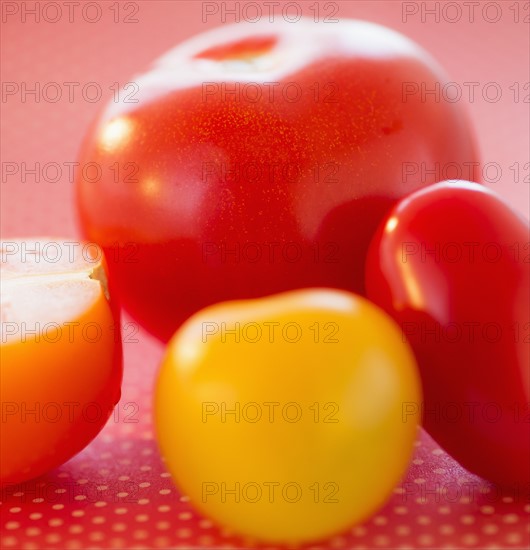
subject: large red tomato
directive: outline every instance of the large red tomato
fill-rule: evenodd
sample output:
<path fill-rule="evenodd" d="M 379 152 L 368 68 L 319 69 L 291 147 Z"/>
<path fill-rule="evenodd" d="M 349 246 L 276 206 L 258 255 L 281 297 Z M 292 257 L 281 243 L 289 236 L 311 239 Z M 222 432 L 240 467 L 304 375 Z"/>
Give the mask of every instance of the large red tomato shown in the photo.
<path fill-rule="evenodd" d="M 436 180 L 434 171 L 455 164 L 465 171 L 476 159 L 467 124 L 458 105 L 417 90 L 433 90 L 445 77 L 431 57 L 411 41 L 393 31 L 374 24 L 348 20 L 332 25 L 303 20 L 295 24 L 239 24 L 207 32 L 173 49 L 120 94 L 121 103 L 111 102 L 91 131 L 81 155 L 82 174 L 77 184 L 77 200 L 85 235 L 103 245 L 125 306 L 145 327 L 161 339 L 166 341 L 185 318 L 200 308 L 222 300 L 250 298 L 301 287 L 324 286 L 362 291 L 364 256 L 371 237 L 388 208 L 402 196 Z"/>
<path fill-rule="evenodd" d="M 393 316 L 401 325 L 404 339 L 410 340 L 416 355 L 423 380 L 425 401 L 422 408 L 425 427 L 437 441 L 469 470 L 499 484 L 530 483 L 530 267 L 528 223 L 492 192 L 482 186 L 466 182 L 443 182 L 412 194 L 397 204 L 381 227 L 371 244 L 366 264 L 366 286 L 368 296 Z M 404 404 L 404 419 L 417 412 L 417 403 Z"/>

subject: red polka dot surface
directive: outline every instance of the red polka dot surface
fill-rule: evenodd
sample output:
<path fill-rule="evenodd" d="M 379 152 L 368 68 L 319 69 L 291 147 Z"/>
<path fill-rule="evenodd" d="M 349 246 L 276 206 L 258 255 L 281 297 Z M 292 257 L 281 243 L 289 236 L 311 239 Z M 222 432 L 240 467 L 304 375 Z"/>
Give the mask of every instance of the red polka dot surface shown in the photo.
<path fill-rule="evenodd" d="M 114 415 L 98 438 L 78 456 L 48 475 L 27 483 L 2 486 L 2 547 L 7 548 L 164 548 L 168 547 L 197 548 L 211 547 L 230 548 L 254 546 L 253 541 L 244 541 L 196 513 L 185 495 L 179 493 L 159 456 L 151 425 L 151 398 L 146 388 L 152 387 L 156 364 L 161 354 L 160 346 L 143 335 L 142 343 L 126 343 L 127 371 L 123 395 Z M 524 547 L 528 544 L 530 507 L 523 487 L 519 493 L 504 491 L 464 471 L 422 431 L 408 475 L 396 488 L 388 504 L 366 522 L 310 548 L 334 549 L 343 548 L 465 548 Z"/>
<path fill-rule="evenodd" d="M 82 139 L 95 115 L 112 96 L 115 84 L 124 85 L 153 59 L 182 39 L 221 23 L 220 15 L 204 17 L 204 2 L 139 2 L 124 3 L 96 2 L 102 14 L 97 22 L 97 9 L 69 14 L 67 5 L 58 1 L 63 16 L 54 24 L 53 5 L 38 19 L 28 11 L 23 17 L 21 2 L 15 14 L 3 8 L 2 37 L 2 80 L 12 84 L 2 96 L 2 180 L 1 223 L 3 239 L 36 235 L 78 236 L 73 197 L 73 171 Z M 152 391 L 163 348 L 125 316 L 121 321 L 124 328 L 125 372 L 121 399 L 104 430 L 85 450 L 61 467 L 40 478 L 18 485 L 2 484 L 0 498 L 0 546 L 7 549 L 160 548 L 237 548 L 257 546 L 254 541 L 244 540 L 197 514 L 186 496 L 178 492 L 159 454 L 152 425 Z M 335 549 L 388 548 L 525 548 L 530 546 L 530 508 L 528 487 L 502 490 L 465 471 L 422 431 L 408 472 L 385 507 L 367 521 L 310 548 Z M 515 162 L 522 171 L 528 148 L 528 130 L 523 101 L 516 102 L 510 87 L 521 81 L 527 59 L 521 53 L 529 50 L 527 34 L 506 9 L 495 29 L 501 49 L 489 39 L 492 26 L 478 16 L 465 27 L 452 26 L 452 44 L 447 44 L 448 25 L 410 15 L 405 22 L 401 2 L 340 2 L 339 17 L 358 17 L 387 24 L 421 43 L 441 60 L 456 81 L 490 82 L 492 65 L 498 73 L 496 77 L 505 93 L 499 102 L 474 101 L 468 107 L 484 158 L 502 167 L 505 178 L 491 184 L 519 210 L 528 204 L 528 186 L 521 183 L 527 174 L 520 172 L 517 184 Z M 94 94 L 100 89 L 102 99 L 94 100 Z M 38 86 L 40 96 L 30 93 Z M 58 89 L 62 97 L 53 100 Z"/>

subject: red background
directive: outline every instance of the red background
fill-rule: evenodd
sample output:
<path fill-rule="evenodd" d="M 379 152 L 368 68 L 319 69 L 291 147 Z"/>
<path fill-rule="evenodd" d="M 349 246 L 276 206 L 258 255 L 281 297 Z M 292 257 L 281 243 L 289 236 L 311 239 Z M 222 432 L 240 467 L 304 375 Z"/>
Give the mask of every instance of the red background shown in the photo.
<path fill-rule="evenodd" d="M 203 1 L 149 1 L 130 2 L 99 1 L 101 19 L 92 23 L 83 19 L 82 1 L 69 21 L 68 7 L 58 1 L 63 16 L 55 24 L 56 9 L 40 6 L 40 22 L 28 12 L 36 2 L 2 2 L 1 71 L 3 90 L 66 82 L 77 82 L 72 102 L 64 85 L 62 100 L 53 103 L 29 94 L 2 95 L 1 107 L 1 230 L 3 239 L 37 235 L 77 237 L 78 233 L 70 175 L 66 163 L 75 162 L 82 138 L 99 109 L 112 98 L 111 86 L 132 81 L 153 59 L 178 42 L 198 32 L 224 23 L 220 12 L 203 21 Z M 102 433 L 86 450 L 51 474 L 18 488 L 3 488 L 1 508 L 2 548 L 76 548 L 225 547 L 250 545 L 195 514 L 185 498 L 177 493 L 158 455 L 151 424 L 151 390 L 163 347 L 141 331 L 134 335 L 130 324 L 125 349 L 125 375 L 122 402 Z M 463 103 L 474 125 L 483 163 L 492 163 L 482 179 L 529 218 L 529 52 L 529 2 L 479 2 L 472 20 L 468 8 L 463 6 L 460 19 L 454 2 L 341 1 L 335 18 L 354 17 L 384 24 L 406 34 L 434 54 L 463 92 Z M 530 543 L 528 491 L 509 495 L 469 474 L 422 434 L 408 475 L 385 508 L 362 525 L 318 545 L 322 548 L 468 547 L 472 548 L 527 547 Z M 8 174 L 13 165 L 22 170 L 22 162 L 31 170 L 35 164 L 58 163 L 62 172 L 57 182 L 52 168 L 37 181 L 33 174 Z M 88 82 L 95 82 L 103 92 L 100 101 L 90 102 L 80 92 Z M 474 101 L 469 103 L 465 83 L 476 83 Z M 498 101 L 487 101 L 481 93 L 486 90 L 493 97 L 497 88 L 503 93 Z M 299 2 L 309 16 L 315 1 Z M 319 3 L 321 18 L 329 12 L 325 1 Z M 94 20 L 98 14 L 94 6 L 84 13 Z M 226 14 L 226 23 L 234 22 L 234 15 Z M 275 7 L 275 17 L 282 18 L 281 11 Z"/>

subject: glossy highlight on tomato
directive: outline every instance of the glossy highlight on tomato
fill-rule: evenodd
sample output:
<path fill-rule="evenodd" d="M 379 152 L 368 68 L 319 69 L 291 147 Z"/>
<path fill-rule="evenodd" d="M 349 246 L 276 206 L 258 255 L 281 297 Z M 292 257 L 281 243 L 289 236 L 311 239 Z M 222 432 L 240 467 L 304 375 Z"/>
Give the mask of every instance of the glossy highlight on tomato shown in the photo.
<path fill-rule="evenodd" d="M 408 466 L 417 432 L 419 412 L 403 420 L 403 406 L 421 402 L 421 385 L 412 350 L 402 341 L 399 328 L 385 313 L 365 299 L 344 291 L 325 289 L 303 289 L 254 300 L 224 302 L 202 310 L 185 322 L 169 343 L 156 386 L 155 417 L 157 439 L 168 468 L 180 489 L 202 513 L 242 535 L 266 542 L 297 543 L 315 541 L 337 533 L 365 519 L 383 505 Z"/>
<path fill-rule="evenodd" d="M 121 252 L 109 265 L 125 307 L 149 331 L 166 342 L 186 318 L 203 307 L 223 300 L 253 298 L 285 290 L 313 286 L 326 286 L 362 292 L 365 254 L 370 240 L 380 220 L 397 199 L 436 180 L 419 166 L 472 165 L 477 159 L 467 122 L 458 104 L 404 92 L 407 85 L 416 84 L 431 88 L 447 79 L 435 61 L 416 44 L 392 30 L 368 22 L 345 20 L 336 25 L 323 25 L 304 19 L 294 24 L 236 24 L 209 31 L 180 44 L 157 61 L 145 74 L 135 77 L 136 90 L 124 90 L 127 102 L 109 104 L 93 127 L 81 151 L 80 163 L 99 167 L 99 174 L 81 173 L 77 183 L 77 202 L 82 228 L 89 239 L 100 243 L 110 258 L 127 247 L 135 251 L 128 261 Z"/>
<path fill-rule="evenodd" d="M 440 183 L 416 192 L 399 202 L 388 215 L 371 244 L 366 266 L 366 285 L 368 297 L 388 312 L 400 325 L 404 336 L 412 345 L 421 370 L 425 399 L 422 409 L 424 426 L 437 441 L 467 469 L 497 484 L 522 487 L 530 482 L 530 311 L 529 223 L 492 191 L 474 183 L 458 181 Z"/>

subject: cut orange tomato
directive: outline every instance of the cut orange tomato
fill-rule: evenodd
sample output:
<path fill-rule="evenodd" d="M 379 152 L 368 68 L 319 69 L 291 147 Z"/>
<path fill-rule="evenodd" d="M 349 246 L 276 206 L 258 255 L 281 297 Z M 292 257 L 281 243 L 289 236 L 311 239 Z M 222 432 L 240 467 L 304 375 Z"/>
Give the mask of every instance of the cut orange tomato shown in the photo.
<path fill-rule="evenodd" d="M 1 241 L 1 337 L 0 398 L 1 402 L 0 481 L 20 482 L 36 477 L 63 463 L 85 447 L 101 430 L 119 399 L 122 374 L 122 355 L 117 310 L 110 301 L 104 260 L 101 251 L 96 245 L 63 240 L 40 239 Z"/>

